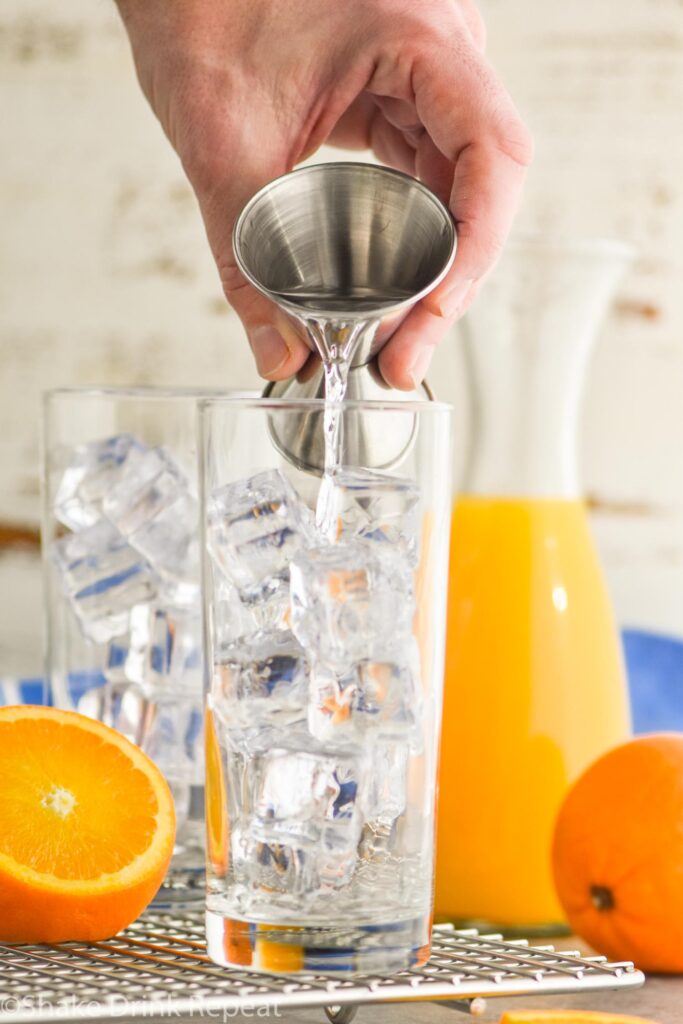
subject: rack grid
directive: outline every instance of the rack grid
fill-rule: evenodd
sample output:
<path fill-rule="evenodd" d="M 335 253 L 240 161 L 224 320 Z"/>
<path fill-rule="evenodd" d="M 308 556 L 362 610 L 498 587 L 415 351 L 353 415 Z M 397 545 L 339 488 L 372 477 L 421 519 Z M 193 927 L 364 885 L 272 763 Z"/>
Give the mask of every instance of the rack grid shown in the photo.
<path fill-rule="evenodd" d="M 390 975 L 339 976 L 262 974 L 244 970 L 221 968 L 210 961 L 206 953 L 202 910 L 149 912 L 115 938 L 103 942 L 50 945 L 0 946 L 0 1024 L 34 1024 L 39 1021 L 80 1021 L 162 1016 L 182 1017 L 218 1011 L 237 1013 L 240 1009 L 320 1007 L 336 1024 L 346 1024 L 364 1004 L 402 1000 L 445 1000 L 450 1006 L 476 1013 L 483 1009 L 485 999 L 505 996 L 568 993 L 641 986 L 645 976 L 630 963 L 611 963 L 600 957 L 581 957 L 578 952 L 556 951 L 552 945 L 534 946 L 524 939 L 504 941 L 502 937 L 439 925 L 434 928 L 431 959 L 424 966 Z"/>

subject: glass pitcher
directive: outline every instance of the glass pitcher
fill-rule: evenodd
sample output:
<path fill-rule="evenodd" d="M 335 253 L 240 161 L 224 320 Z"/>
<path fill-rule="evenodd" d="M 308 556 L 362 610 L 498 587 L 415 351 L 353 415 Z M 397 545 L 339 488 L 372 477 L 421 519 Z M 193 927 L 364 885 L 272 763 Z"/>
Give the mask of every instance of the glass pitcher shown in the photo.
<path fill-rule="evenodd" d="M 582 382 L 596 330 L 631 251 L 617 243 L 595 242 L 572 245 L 532 237 L 511 242 L 481 298 L 462 323 L 471 382 L 474 424 L 465 485 L 453 508 L 444 711 L 437 838 L 436 919 L 485 921 L 505 926 L 539 927 L 563 921 L 552 883 L 550 849 L 554 819 L 569 785 L 593 759 L 628 736 L 630 725 L 622 653 L 602 572 L 591 536 L 576 470 L 576 433 Z"/>

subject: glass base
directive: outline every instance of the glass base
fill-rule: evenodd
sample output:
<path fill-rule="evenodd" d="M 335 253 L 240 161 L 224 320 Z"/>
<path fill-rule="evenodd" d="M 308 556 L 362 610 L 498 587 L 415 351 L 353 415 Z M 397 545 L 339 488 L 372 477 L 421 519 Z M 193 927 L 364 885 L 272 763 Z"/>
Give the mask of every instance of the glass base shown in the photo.
<path fill-rule="evenodd" d="M 361 926 L 334 926 L 330 927 L 253 923 L 228 917 L 207 909 L 206 918 L 207 952 L 212 960 L 222 966 L 282 974 L 390 973 L 424 965 L 430 956 L 430 919 L 424 916 L 403 921 Z"/>

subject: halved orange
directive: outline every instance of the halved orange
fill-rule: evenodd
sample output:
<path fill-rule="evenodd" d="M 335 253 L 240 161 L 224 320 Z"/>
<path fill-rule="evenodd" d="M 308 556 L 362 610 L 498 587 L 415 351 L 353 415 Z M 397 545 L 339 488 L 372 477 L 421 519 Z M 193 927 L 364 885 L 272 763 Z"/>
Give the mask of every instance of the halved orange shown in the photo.
<path fill-rule="evenodd" d="M 654 1024 L 656 1023 L 637 1016 L 606 1013 L 598 1011 L 564 1010 L 515 1010 L 504 1013 L 500 1019 L 499 1024 Z"/>
<path fill-rule="evenodd" d="M 109 937 L 135 920 L 154 896 L 168 867 L 174 845 L 175 819 L 172 794 L 159 770 L 142 751 L 113 729 L 76 713 L 34 706 L 0 707 L 0 942 L 32 942 L 91 941 Z"/>

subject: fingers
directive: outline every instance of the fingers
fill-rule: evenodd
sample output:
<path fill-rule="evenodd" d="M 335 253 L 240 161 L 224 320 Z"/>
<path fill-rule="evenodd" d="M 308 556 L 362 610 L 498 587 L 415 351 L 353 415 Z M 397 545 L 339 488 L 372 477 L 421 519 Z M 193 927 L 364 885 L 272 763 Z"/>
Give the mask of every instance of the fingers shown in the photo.
<path fill-rule="evenodd" d="M 373 119 L 370 132 L 370 138 L 371 148 L 381 162 L 411 175 L 415 175 L 415 150 L 407 141 L 403 132 L 389 123 L 378 108 L 377 116 Z"/>
<path fill-rule="evenodd" d="M 481 281 L 470 286 L 459 305 L 451 316 L 447 317 L 431 312 L 423 301 L 416 306 L 381 351 L 378 358 L 378 365 L 383 378 L 389 386 L 403 390 L 412 390 L 419 387 L 427 375 L 435 349 L 455 323 L 471 305 L 480 290 Z"/>
<path fill-rule="evenodd" d="M 450 201 L 453 182 L 454 169 L 452 164 L 441 152 L 427 133 L 424 130 L 416 148 L 415 163 L 417 176 L 448 206 Z"/>
<path fill-rule="evenodd" d="M 371 147 L 370 136 L 371 124 L 377 113 L 377 107 L 371 96 L 363 93 L 351 104 L 338 120 L 326 140 L 327 143 L 341 148 L 352 149 L 367 149 Z M 307 152 L 305 156 L 311 155 Z"/>
<path fill-rule="evenodd" d="M 303 365 L 310 351 L 298 334 L 292 322 L 247 282 L 237 267 L 232 246 L 232 231 L 234 223 L 245 202 L 267 182 L 285 171 L 286 167 L 261 148 L 251 148 L 249 152 L 235 140 L 237 136 L 232 134 L 232 150 L 229 157 L 223 161 L 216 157 L 216 149 L 220 154 L 220 145 L 214 148 L 211 163 L 202 165 L 201 174 L 194 174 L 195 187 L 208 238 L 219 272 L 225 295 L 244 325 L 259 374 L 266 379 L 277 380 L 290 377 Z M 193 179 L 193 163 L 188 164 L 189 177 Z"/>
<path fill-rule="evenodd" d="M 441 285 L 426 300 L 429 310 L 451 318 L 462 305 L 473 284 L 481 279 L 494 265 L 504 244 L 520 200 L 526 169 L 532 157 L 532 142 L 509 97 L 478 51 L 461 36 L 458 45 L 438 55 L 417 59 L 413 75 L 416 108 L 433 146 L 453 167 L 449 204 L 458 228 L 458 248 L 453 269 Z M 430 160 L 429 145 L 425 144 L 425 151 L 417 157 L 418 172 L 426 177 Z"/>
<path fill-rule="evenodd" d="M 259 375 L 269 380 L 286 379 L 297 373 L 310 354 L 310 350 L 298 333 L 292 321 L 273 304 L 249 285 L 236 268 L 230 271 L 230 287 L 224 286 L 225 294 L 243 323 Z"/>
<path fill-rule="evenodd" d="M 403 390 L 413 390 L 421 384 L 428 370 L 435 348 L 442 340 L 452 325 L 455 318 L 445 318 L 431 312 L 422 301 L 412 311 L 379 353 L 378 364 L 383 378 L 389 386 Z"/>
<path fill-rule="evenodd" d="M 503 248 L 519 203 L 526 168 L 501 154 L 499 150 L 484 144 L 472 143 L 463 150 L 457 161 L 450 202 L 450 207 L 457 222 L 458 244 L 456 259 L 452 272 L 432 295 L 431 309 L 435 306 L 444 316 L 451 316 L 473 282 L 480 281 L 494 266 Z"/>
<path fill-rule="evenodd" d="M 486 27 L 482 17 L 476 4 L 471 0 L 458 0 L 460 11 L 465 22 L 473 42 L 478 49 L 483 52 L 486 46 Z"/>

